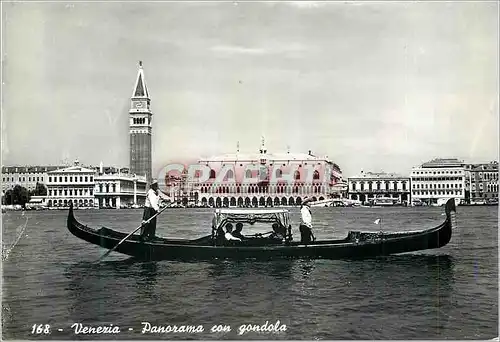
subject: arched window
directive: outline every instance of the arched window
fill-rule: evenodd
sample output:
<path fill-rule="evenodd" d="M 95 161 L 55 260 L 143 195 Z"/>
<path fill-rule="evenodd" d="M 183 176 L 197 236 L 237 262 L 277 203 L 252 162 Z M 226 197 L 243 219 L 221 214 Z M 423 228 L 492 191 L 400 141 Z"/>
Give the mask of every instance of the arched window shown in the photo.
<path fill-rule="evenodd" d="M 294 179 L 296 180 L 300 180 L 300 173 L 297 169 L 297 171 L 295 171 L 294 175 Z"/>
<path fill-rule="evenodd" d="M 276 177 L 277 178 L 281 178 L 282 176 L 282 171 L 281 169 L 277 169 L 275 173 Z"/>
<path fill-rule="evenodd" d="M 248 178 L 252 178 L 252 174 L 251 170 L 247 170 L 245 174 L 245 177 Z"/>
<path fill-rule="evenodd" d="M 313 174 L 313 178 L 314 180 L 318 180 L 320 177 L 319 173 L 316 169 Z"/>
<path fill-rule="evenodd" d="M 227 174 L 226 175 L 227 179 L 232 179 L 234 178 L 234 174 L 232 170 L 228 170 Z"/>
<path fill-rule="evenodd" d="M 210 179 L 212 179 L 216 178 L 216 174 L 215 170 L 211 169 L 210 174 Z"/>

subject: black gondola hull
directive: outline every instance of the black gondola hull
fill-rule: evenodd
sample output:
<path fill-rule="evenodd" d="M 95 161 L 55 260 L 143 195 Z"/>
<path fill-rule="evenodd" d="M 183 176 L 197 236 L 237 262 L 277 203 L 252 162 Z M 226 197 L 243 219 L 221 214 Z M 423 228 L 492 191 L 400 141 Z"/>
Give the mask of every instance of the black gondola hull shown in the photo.
<path fill-rule="evenodd" d="M 133 235 L 117 247 L 114 251 L 143 260 L 194 260 L 233 259 L 264 259 L 287 258 L 328 259 L 349 259 L 368 258 L 444 247 L 451 239 L 453 229 L 456 225 L 455 220 L 455 204 L 454 199 L 450 199 L 445 206 L 446 218 L 442 224 L 434 228 L 413 232 L 386 233 L 350 232 L 345 239 L 316 241 L 304 246 L 301 242 L 279 243 L 265 242 L 269 240 L 239 242 L 222 246 L 215 246 L 210 236 L 200 238 L 195 240 L 171 239 L 158 238 L 152 241 L 142 242 L 138 235 Z M 114 248 L 127 234 L 104 228 L 98 230 L 87 227 L 76 220 L 70 206 L 67 223 L 67 227 L 72 234 L 92 244 L 108 249 Z"/>

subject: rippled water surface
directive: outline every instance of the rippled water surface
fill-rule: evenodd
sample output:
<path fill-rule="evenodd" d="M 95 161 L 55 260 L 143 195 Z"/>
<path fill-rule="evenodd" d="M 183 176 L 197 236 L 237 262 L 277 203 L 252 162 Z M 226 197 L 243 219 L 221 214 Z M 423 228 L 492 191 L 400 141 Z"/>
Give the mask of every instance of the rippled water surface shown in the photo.
<path fill-rule="evenodd" d="M 132 263 L 126 256 L 114 253 L 100 264 L 92 264 L 105 250 L 80 240 L 70 234 L 65 227 L 67 211 L 9 212 L 3 215 L 3 253 L 8 257 L 3 263 L 2 314 L 4 339 L 250 339 L 490 339 L 498 335 L 498 207 L 458 207 L 458 227 L 448 245 L 440 249 L 363 261 L 307 260 L 258 262 L 253 261 L 173 262 Z M 315 231 L 317 238 L 344 237 L 348 230 L 410 230 L 433 227 L 443 221 L 442 208 L 313 208 Z M 211 211 L 206 209 L 171 210 L 163 213 L 158 221 L 157 235 L 172 237 L 198 237 L 209 233 Z M 140 222 L 142 212 L 138 210 L 111 210 L 89 211 L 75 211 L 78 220 L 94 227 L 105 226 L 127 232 L 132 231 Z M 188 334 L 184 333 L 140 334 L 144 320 L 156 325 L 203 325 L 204 333 Z M 91 325 L 120 326 L 120 335 L 75 335 L 70 326 L 75 322 Z M 238 336 L 238 327 L 244 324 L 260 325 L 275 323 L 286 324 L 286 331 L 278 334 L 250 332 Z M 51 324 L 51 334 L 31 335 L 33 324 Z M 232 331 L 225 333 L 209 333 L 214 324 L 231 325 Z M 292 208 L 292 219 L 297 223 L 298 209 Z M 382 226 L 372 224 L 376 218 L 382 218 Z M 296 224 L 293 232 L 298 235 Z"/>

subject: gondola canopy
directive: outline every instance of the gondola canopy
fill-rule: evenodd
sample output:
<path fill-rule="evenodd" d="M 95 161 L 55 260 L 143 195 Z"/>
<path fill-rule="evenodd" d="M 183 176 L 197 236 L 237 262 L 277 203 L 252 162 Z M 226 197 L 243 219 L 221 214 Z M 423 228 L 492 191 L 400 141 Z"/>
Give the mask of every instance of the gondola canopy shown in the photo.
<path fill-rule="evenodd" d="M 257 222 L 266 223 L 277 223 L 281 226 L 287 228 L 290 224 L 290 218 L 289 211 L 285 209 L 226 209 L 216 209 L 212 221 L 212 228 L 215 230 L 229 223 L 239 223 L 237 222 L 253 224 Z"/>

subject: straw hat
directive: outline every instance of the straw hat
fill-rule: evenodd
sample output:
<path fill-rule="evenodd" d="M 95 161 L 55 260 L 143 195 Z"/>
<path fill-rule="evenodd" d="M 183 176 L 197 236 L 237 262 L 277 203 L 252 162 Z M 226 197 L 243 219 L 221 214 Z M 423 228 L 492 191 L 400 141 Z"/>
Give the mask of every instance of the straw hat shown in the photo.
<path fill-rule="evenodd" d="M 310 206 L 310 204 L 308 203 L 313 202 L 313 199 L 311 198 L 306 198 L 302 203 L 302 205 L 305 205 Z"/>

